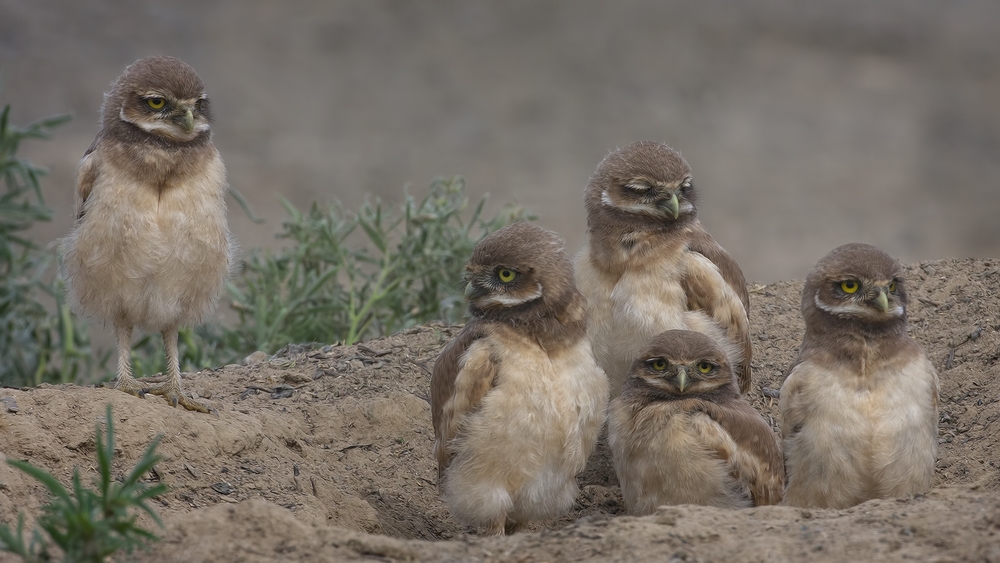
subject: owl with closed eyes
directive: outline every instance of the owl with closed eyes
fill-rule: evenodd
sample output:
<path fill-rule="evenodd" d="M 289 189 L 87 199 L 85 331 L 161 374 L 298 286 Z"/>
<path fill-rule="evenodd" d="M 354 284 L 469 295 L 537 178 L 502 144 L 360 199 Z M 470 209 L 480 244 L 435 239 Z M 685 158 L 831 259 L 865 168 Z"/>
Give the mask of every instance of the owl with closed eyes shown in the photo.
<path fill-rule="evenodd" d="M 697 331 L 712 337 L 729 356 L 742 393 L 750 389 L 752 350 L 750 342 L 748 314 L 749 300 L 744 277 L 736 261 L 717 243 L 700 222 L 697 215 L 697 192 L 690 167 L 681 155 L 663 143 L 639 141 L 609 154 L 597 167 L 586 190 L 588 242 L 576 261 L 577 280 L 588 304 L 589 330 L 598 364 L 608 373 L 612 397 L 617 396 L 641 347 L 656 334 L 673 329 Z"/>

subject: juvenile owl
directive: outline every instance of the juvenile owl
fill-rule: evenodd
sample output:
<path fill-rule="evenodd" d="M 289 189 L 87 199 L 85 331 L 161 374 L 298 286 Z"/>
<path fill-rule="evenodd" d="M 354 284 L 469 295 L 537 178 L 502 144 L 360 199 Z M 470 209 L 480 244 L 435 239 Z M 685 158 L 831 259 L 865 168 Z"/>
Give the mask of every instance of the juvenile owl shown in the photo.
<path fill-rule="evenodd" d="M 589 331 L 598 363 L 608 374 L 612 397 L 617 396 L 640 347 L 662 331 L 673 329 L 692 330 L 712 336 L 724 350 L 733 351 L 731 358 L 741 393 L 750 390 L 752 353 L 749 336 L 748 297 L 744 277 L 737 263 L 707 232 L 697 218 L 697 194 L 689 166 L 677 152 L 662 143 L 641 141 L 609 154 L 598 166 L 585 193 L 589 240 L 576 262 L 578 284 L 588 303 Z"/>
<path fill-rule="evenodd" d="M 520 524 L 557 517 L 570 509 L 577 493 L 576 475 L 583 470 L 604 421 L 608 392 L 606 376 L 594 361 L 586 329 L 584 301 L 574 284 L 572 266 L 563 251 L 563 243 L 555 234 L 528 223 L 516 223 L 489 235 L 477 245 L 466 267 L 468 304 L 471 318 L 459 335 L 444 348 L 434 367 L 431 383 L 431 404 L 440 487 L 451 514 L 459 522 L 497 536 L 514 530 Z"/>
<path fill-rule="evenodd" d="M 927 491 L 932 485 L 938 437 L 938 376 L 922 347 L 907 335 L 907 291 L 900 263 L 874 246 L 848 243 L 825 255 L 809 273 L 803 290 L 801 307 L 806 329 L 800 352 L 781 388 L 779 401 L 788 486 L 785 497 L 787 504 L 806 507 L 845 508 L 873 498 L 909 496 Z"/>
<path fill-rule="evenodd" d="M 784 472 L 779 442 L 771 428 L 740 394 L 726 353 L 708 336 L 693 331 L 671 330 L 655 336 L 639 354 L 633 364 L 620 396 L 611 401 L 608 420 L 608 440 L 627 512 L 634 515 L 651 514 L 658 506 L 672 504 L 696 504 L 733 508 L 780 503 L 784 487 Z"/>
<path fill-rule="evenodd" d="M 226 218 L 226 170 L 211 140 L 211 109 L 201 79 L 191 67 L 176 58 L 157 56 L 141 59 L 126 68 L 106 96 L 102 110 L 102 128 L 80 163 L 77 176 L 75 225 L 63 242 L 63 269 L 70 301 L 77 312 L 112 323 L 116 331 L 118 352 L 117 389 L 139 396 L 146 392 L 162 395 L 170 404 L 204 412 L 210 409 L 182 394 L 177 345 L 178 328 L 198 324 L 214 303 L 230 270 L 232 246 Z M 130 361 L 131 336 L 134 328 L 161 333 L 167 357 L 166 382 L 156 388 L 144 389 L 132 375 Z"/>

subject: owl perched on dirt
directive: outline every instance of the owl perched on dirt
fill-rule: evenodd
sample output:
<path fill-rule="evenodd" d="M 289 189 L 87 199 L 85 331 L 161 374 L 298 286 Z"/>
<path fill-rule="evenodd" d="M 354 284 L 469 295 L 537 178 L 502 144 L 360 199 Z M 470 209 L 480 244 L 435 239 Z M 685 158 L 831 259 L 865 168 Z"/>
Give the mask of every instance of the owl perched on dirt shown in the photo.
<path fill-rule="evenodd" d="M 707 232 L 697 218 L 696 193 L 689 166 L 679 154 L 664 144 L 642 140 L 610 154 L 598 166 L 584 195 L 588 216 L 589 241 L 579 256 L 575 267 L 580 288 L 588 301 L 589 331 L 598 363 L 608 374 L 612 397 L 617 396 L 640 347 L 658 333 L 671 329 L 693 330 L 713 337 L 725 351 L 734 351 L 731 360 L 742 393 L 750 390 L 752 353 L 749 336 L 748 297 L 744 277 L 737 263 Z"/>
<path fill-rule="evenodd" d="M 822 258 L 808 275 L 803 291 L 801 307 L 806 329 L 798 357 L 791 367 L 779 394 L 787 480 L 786 503 L 794 506 L 845 508 L 872 498 L 909 496 L 929 490 L 933 480 L 938 434 L 938 376 L 923 348 L 907 335 L 907 293 L 901 265 L 893 257 L 870 245 L 850 244 L 838 247 Z"/>
<path fill-rule="evenodd" d="M 162 395 L 171 404 L 208 413 L 208 407 L 182 394 L 177 345 L 178 327 L 196 325 L 212 307 L 230 270 L 233 249 L 226 219 L 226 170 L 211 140 L 211 109 L 201 79 L 191 67 L 176 58 L 156 56 L 141 59 L 126 68 L 106 96 L 102 110 L 102 128 L 80 163 L 77 176 L 76 222 L 63 243 L 63 264 L 70 300 L 77 312 L 112 322 L 116 330 L 118 350 L 117 388 L 140 397 L 146 392 Z M 166 383 L 152 389 L 144 389 L 131 374 L 130 349 L 133 328 L 162 334 L 167 357 Z"/>
<path fill-rule="evenodd" d="M 463 525 L 485 528 L 488 534 L 498 535 L 515 529 L 519 524 L 557 517 L 570 509 L 578 490 L 575 476 L 584 468 L 604 421 L 608 390 L 606 376 L 594 361 L 586 329 L 585 303 L 574 283 L 572 267 L 563 250 L 563 242 L 555 234 L 528 223 L 515 223 L 488 236 L 477 245 L 466 267 L 468 285 L 466 290 L 471 318 L 457 338 L 446 346 L 434 367 L 431 383 L 431 405 L 441 489 L 452 516 Z"/>
<path fill-rule="evenodd" d="M 650 514 L 659 506 L 667 504 L 697 504 L 735 508 L 779 503 L 784 487 L 784 467 L 779 442 L 769 425 L 740 394 L 726 353 L 708 336 L 692 331 L 670 330 L 656 336 L 639 354 L 623 387 L 622 394 L 611 402 L 608 420 L 608 439 L 627 511 L 634 515 Z"/>

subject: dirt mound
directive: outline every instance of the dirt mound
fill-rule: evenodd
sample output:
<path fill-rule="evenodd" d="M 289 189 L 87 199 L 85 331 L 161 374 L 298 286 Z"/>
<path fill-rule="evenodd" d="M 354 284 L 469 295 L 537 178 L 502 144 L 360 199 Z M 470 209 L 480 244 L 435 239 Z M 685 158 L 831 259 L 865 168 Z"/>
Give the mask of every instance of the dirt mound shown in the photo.
<path fill-rule="evenodd" d="M 731 557 L 743 560 L 943 559 L 1000 561 L 1000 447 L 1000 261 L 950 259 L 909 266 L 911 334 L 927 348 L 941 377 L 940 446 L 934 491 L 916 499 L 871 501 L 847 510 L 804 510 L 785 507 L 727 510 L 693 506 L 665 507 L 652 517 L 623 517 L 619 491 L 607 464 L 597 457 L 582 477 L 582 492 L 571 516 L 501 539 L 475 537 L 454 523 L 438 498 L 428 397 L 429 375 L 440 347 L 459 330 L 455 327 L 429 326 L 355 346 L 289 347 L 273 357 L 188 375 L 185 387 L 218 408 L 218 417 L 170 408 L 159 398 L 138 399 L 110 389 L 52 385 L 28 390 L 0 389 L 0 457 L 28 460 L 68 482 L 74 465 L 93 474 L 94 426 L 104 418 L 104 404 L 112 403 L 118 429 L 116 471 L 129 469 L 156 434 L 164 433 L 155 477 L 173 488 L 159 500 L 163 539 L 143 558 L 160 561 L 317 561 L 362 559 L 423 560 L 717 560 Z M 795 356 L 804 326 L 798 312 L 801 281 L 753 287 L 751 294 L 755 377 L 751 400 L 777 427 L 778 405 L 761 391 L 779 388 L 786 368 Z M 0 464 L 0 520 L 11 523 L 19 510 L 36 516 L 47 497 L 41 486 L 5 464 Z"/>

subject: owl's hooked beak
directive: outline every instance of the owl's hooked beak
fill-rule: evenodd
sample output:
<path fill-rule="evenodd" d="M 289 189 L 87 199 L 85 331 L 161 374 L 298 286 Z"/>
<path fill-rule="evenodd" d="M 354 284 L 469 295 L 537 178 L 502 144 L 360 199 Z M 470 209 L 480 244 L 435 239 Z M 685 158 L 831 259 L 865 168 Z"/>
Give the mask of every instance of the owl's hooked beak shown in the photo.
<path fill-rule="evenodd" d="M 678 385 L 679 389 L 682 393 L 687 385 L 687 381 L 686 370 L 684 367 L 679 367 L 675 379 Z"/>
<path fill-rule="evenodd" d="M 194 130 L 195 122 L 192 108 L 186 108 L 185 113 L 181 118 L 181 122 L 186 132 L 190 133 Z"/>
<path fill-rule="evenodd" d="M 670 192 L 670 198 L 660 203 L 660 205 L 670 211 L 673 219 L 677 219 L 679 215 L 679 201 L 676 192 Z"/>
<path fill-rule="evenodd" d="M 879 288 L 878 296 L 874 299 L 874 303 L 877 304 L 884 314 L 889 312 L 889 303 L 887 294 L 885 288 Z"/>

